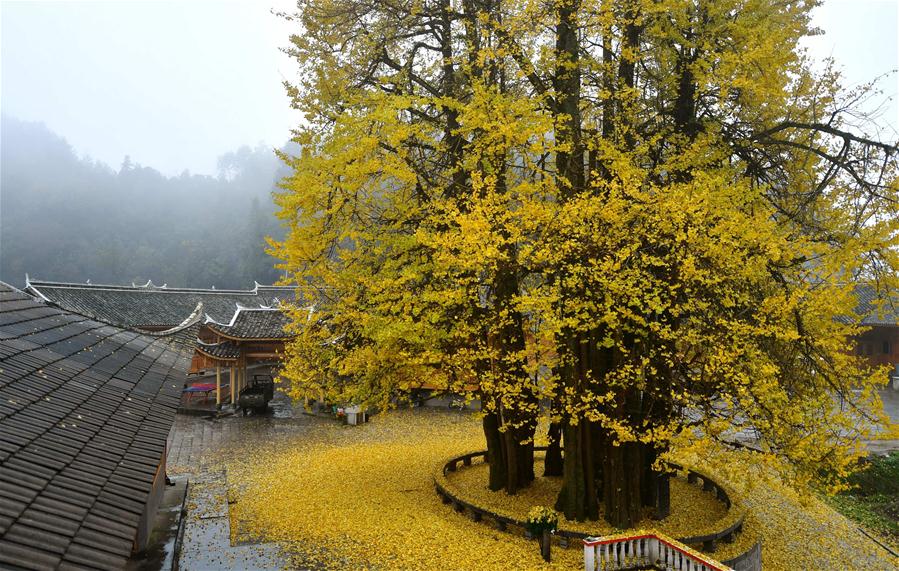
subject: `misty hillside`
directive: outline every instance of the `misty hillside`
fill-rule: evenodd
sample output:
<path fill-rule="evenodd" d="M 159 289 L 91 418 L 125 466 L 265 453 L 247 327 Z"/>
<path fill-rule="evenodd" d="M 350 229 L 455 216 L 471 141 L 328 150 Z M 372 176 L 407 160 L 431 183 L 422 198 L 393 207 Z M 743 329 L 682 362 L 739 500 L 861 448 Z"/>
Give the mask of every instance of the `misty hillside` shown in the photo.
<path fill-rule="evenodd" d="M 78 156 L 65 140 L 41 124 L 2 117 L 2 170 L 0 174 L 0 280 L 22 286 L 26 272 L 34 277 L 51 280 L 102 283 L 147 282 L 191 287 L 252 288 L 254 280 L 270 284 L 278 278 L 275 261 L 265 253 L 264 236 L 280 237 L 282 231 L 273 213 L 271 194 L 276 180 L 285 174 L 270 147 L 242 148 L 219 158 L 219 177 L 184 174 L 178 177 L 165 177 L 154 169 L 134 164 L 128 159 L 115 168 Z"/>

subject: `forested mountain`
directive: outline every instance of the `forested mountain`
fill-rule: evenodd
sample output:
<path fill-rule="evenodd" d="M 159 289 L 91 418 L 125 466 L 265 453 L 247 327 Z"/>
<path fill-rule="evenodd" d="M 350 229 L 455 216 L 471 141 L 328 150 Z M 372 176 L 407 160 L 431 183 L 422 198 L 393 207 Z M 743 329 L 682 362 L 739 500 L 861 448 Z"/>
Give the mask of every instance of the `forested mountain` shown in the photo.
<path fill-rule="evenodd" d="M 272 284 L 279 276 L 274 259 L 266 254 L 264 236 L 281 237 L 282 231 L 274 215 L 271 192 L 285 171 L 270 147 L 243 148 L 220 157 L 218 177 L 184 174 L 167 178 L 154 169 L 133 163 L 127 156 L 118 170 L 86 158 L 79 158 L 67 141 L 41 124 L 2 117 L 2 161 L 0 165 L 0 279 L 21 286 L 26 273 L 42 279 L 99 283 L 152 282 L 186 287 L 251 288 L 254 280 Z"/>

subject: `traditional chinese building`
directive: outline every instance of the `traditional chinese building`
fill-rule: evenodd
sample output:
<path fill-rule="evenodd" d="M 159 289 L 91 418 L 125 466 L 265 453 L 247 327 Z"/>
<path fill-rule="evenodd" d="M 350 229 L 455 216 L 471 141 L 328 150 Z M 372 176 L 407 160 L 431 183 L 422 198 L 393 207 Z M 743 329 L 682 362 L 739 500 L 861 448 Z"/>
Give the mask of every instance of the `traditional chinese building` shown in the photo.
<path fill-rule="evenodd" d="M 256 283 L 252 290 L 226 290 L 157 286 L 150 281 L 142 285 L 118 285 L 58 282 L 31 279 L 26 276 L 26 291 L 49 304 L 118 326 L 137 329 L 178 342 L 194 354 L 189 372 L 196 377 L 184 387 L 183 405 L 187 408 L 214 400 L 216 405 L 237 404 L 242 392 L 250 388 L 255 377 L 272 377 L 283 353 L 284 343 L 289 337 L 285 330 L 288 318 L 278 309 L 282 302 L 296 302 L 295 289 L 289 286 L 267 286 Z"/>
<path fill-rule="evenodd" d="M 277 367 L 284 354 L 284 344 L 293 336 L 287 331 L 290 320 L 286 313 L 277 308 L 269 307 L 250 308 L 239 305 L 229 321 L 221 322 L 207 316 L 199 331 L 195 354 L 191 366 L 191 372 L 199 374 L 208 371 L 216 371 L 216 405 L 226 404 L 229 399 L 231 405 L 237 405 L 238 396 L 249 387 L 248 368 L 252 366 Z M 223 394 L 222 379 L 222 369 L 228 369 L 228 379 L 233 379 L 237 389 Z"/>
<path fill-rule="evenodd" d="M 894 388 L 899 388 L 899 317 L 897 309 L 890 303 L 884 303 L 879 301 L 876 291 L 869 287 L 859 287 L 856 292 L 859 302 L 856 312 L 863 317 L 861 324 L 869 328 L 867 332 L 863 333 L 855 339 L 855 351 L 857 355 L 863 356 L 872 366 L 887 365 L 893 368 L 891 375 Z"/>

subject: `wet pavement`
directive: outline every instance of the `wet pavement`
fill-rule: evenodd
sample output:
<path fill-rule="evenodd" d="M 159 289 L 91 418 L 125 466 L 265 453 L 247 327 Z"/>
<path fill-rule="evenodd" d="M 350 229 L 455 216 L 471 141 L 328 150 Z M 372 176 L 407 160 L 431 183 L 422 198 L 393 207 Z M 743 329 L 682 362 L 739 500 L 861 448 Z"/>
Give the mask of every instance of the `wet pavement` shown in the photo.
<path fill-rule="evenodd" d="M 287 396 L 277 392 L 268 415 L 244 417 L 226 412 L 205 417 L 178 414 L 169 437 L 168 473 L 175 478 L 189 479 L 187 506 L 178 564 L 178 569 L 194 571 L 214 571 L 239 569 L 249 571 L 279 570 L 285 568 L 288 558 L 274 543 L 233 544 L 229 514 L 227 474 L 221 466 L 220 456 L 227 453 L 229 446 L 253 438 L 292 434 L 301 431 L 311 423 L 322 421 L 302 414 L 296 416 Z"/>
<path fill-rule="evenodd" d="M 285 568 L 286 558 L 275 544 L 235 545 L 231 543 L 231 532 L 228 503 L 226 475 L 223 471 L 217 472 L 209 471 L 197 475 L 193 478 L 189 496 L 189 508 L 185 523 L 179 561 L 179 569 L 212 571 L 238 569 L 246 571 L 260 571 L 279 570 Z"/>
<path fill-rule="evenodd" d="M 899 390 L 888 388 L 881 391 L 880 394 L 884 406 L 884 410 L 891 419 L 894 424 L 899 424 Z M 866 442 L 866 447 L 870 454 L 880 455 L 895 451 L 899 451 L 899 439 L 880 439 Z"/>
<path fill-rule="evenodd" d="M 130 560 L 124 571 L 155 571 L 172 569 L 175 556 L 175 547 L 181 528 L 182 513 L 185 506 L 188 484 L 187 476 L 173 478 L 173 485 L 165 487 L 163 498 L 155 517 L 154 524 L 147 549 Z"/>
<path fill-rule="evenodd" d="M 208 469 L 216 453 L 227 449 L 229 443 L 241 441 L 260 431 L 291 431 L 293 427 L 302 427 L 310 422 L 310 417 L 300 412 L 295 412 L 289 398 L 281 392 L 276 392 L 270 404 L 270 412 L 266 415 L 252 415 L 245 417 L 226 408 L 203 416 L 177 414 L 168 439 L 168 461 L 167 465 L 169 474 L 202 472 Z"/>

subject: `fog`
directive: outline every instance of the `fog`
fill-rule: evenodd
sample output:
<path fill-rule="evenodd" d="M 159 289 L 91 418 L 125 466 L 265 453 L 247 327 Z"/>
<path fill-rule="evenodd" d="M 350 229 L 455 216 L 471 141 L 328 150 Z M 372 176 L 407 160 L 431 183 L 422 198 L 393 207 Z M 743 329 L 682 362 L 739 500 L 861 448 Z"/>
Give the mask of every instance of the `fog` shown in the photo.
<path fill-rule="evenodd" d="M 296 68 L 278 49 L 289 41 L 290 25 L 270 12 L 292 8 L 289 2 L 171 2 L 3 2 L 0 6 L 2 77 L 0 144 L 0 279 L 21 287 L 27 274 L 42 279 L 99 283 L 166 282 L 173 286 L 253 287 L 253 280 L 271 284 L 279 275 L 265 249 L 265 236 L 281 236 L 270 195 L 278 178 L 287 174 L 272 150 L 285 144 L 299 118 L 290 108 L 282 83 Z"/>
<path fill-rule="evenodd" d="M 270 12 L 295 10 L 295 3 L 288 0 L 205 1 L 47 2 L 0 2 L 2 93 L 0 97 L 3 113 L 24 120 L 42 122 L 73 145 L 77 152 L 117 167 L 126 155 L 167 175 L 179 175 L 186 169 L 193 173 L 215 174 L 217 156 L 245 145 L 282 145 L 301 117 L 290 109 L 281 81 L 297 77 L 294 62 L 278 51 L 298 29 Z M 815 23 L 827 33 L 807 42 L 817 59 L 833 54 L 847 74 L 848 85 L 868 80 L 897 68 L 897 0 L 829 0 L 817 10 Z M 884 119 L 893 125 L 899 124 L 895 102 L 885 111 Z M 886 95 L 897 95 L 895 76 L 885 82 Z"/>
<path fill-rule="evenodd" d="M 126 155 L 167 175 L 179 175 L 186 169 L 193 173 L 215 174 L 217 157 L 242 145 L 282 145 L 299 117 L 291 111 L 281 82 L 295 76 L 295 66 L 278 48 L 287 44 L 291 26 L 271 13 L 271 8 L 290 10 L 292 3 L 256 0 L 240 2 L 205 1 L 7 2 L 0 4 L 2 27 L 2 113 L 24 120 L 42 122 L 66 139 L 81 154 L 117 167 Z"/>
<path fill-rule="evenodd" d="M 265 236 L 281 237 L 282 231 L 274 216 L 271 195 L 275 182 L 288 173 L 268 146 L 243 147 L 220 157 L 221 176 L 189 175 L 167 177 L 152 168 L 127 159 L 114 169 L 103 163 L 76 156 L 70 144 L 43 125 L 3 116 L 2 179 L 3 195 L 0 204 L 0 280 L 22 287 L 26 273 L 40 279 L 101 283 L 144 283 L 151 278 L 157 285 L 230 288 L 252 288 L 254 280 L 271 284 L 280 276 L 266 250 Z"/>
<path fill-rule="evenodd" d="M 25 272 L 42 279 L 127 283 L 150 280 L 183 286 L 252 287 L 252 280 L 271 281 L 279 274 L 264 251 L 264 235 L 280 235 L 270 194 L 277 179 L 287 173 L 274 157 L 273 149 L 284 145 L 301 118 L 290 106 L 281 82 L 296 80 L 296 64 L 278 50 L 298 28 L 270 12 L 295 9 L 290 0 L 195 1 L 0 2 L 0 148 L 0 279 L 21 286 Z M 806 42 L 813 58 L 833 56 L 845 73 L 848 87 L 897 69 L 899 4 L 896 0 L 829 0 L 816 11 L 815 23 L 827 32 Z M 895 141 L 899 115 L 896 74 L 881 81 L 883 95 L 867 105 L 877 111 L 882 138 Z"/>

